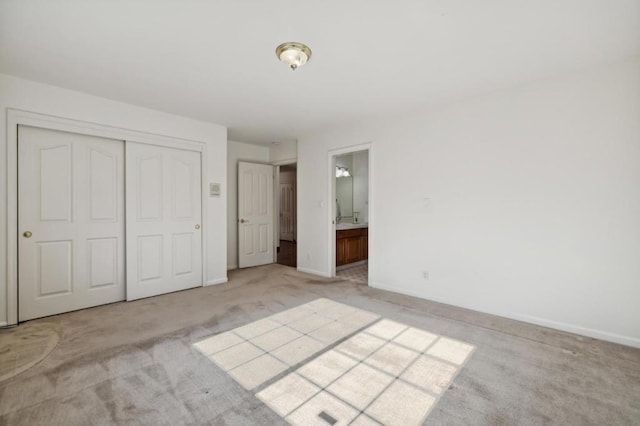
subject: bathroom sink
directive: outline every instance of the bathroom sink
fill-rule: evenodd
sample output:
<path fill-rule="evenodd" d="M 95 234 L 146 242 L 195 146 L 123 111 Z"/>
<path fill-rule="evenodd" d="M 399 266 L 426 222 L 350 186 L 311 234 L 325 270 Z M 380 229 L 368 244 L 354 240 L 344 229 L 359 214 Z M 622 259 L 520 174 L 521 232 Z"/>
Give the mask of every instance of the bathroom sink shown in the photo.
<path fill-rule="evenodd" d="M 340 223 L 336 225 L 336 230 L 342 230 L 353 229 L 364 228 L 368 227 L 368 223 Z"/>

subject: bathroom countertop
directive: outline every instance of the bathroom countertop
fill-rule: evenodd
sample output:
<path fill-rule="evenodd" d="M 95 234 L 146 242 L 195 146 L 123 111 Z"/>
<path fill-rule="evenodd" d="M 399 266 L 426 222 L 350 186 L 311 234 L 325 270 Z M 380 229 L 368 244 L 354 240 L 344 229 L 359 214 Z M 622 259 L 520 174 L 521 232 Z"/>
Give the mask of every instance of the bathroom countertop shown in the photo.
<path fill-rule="evenodd" d="M 336 230 L 342 230 L 355 229 L 366 228 L 368 227 L 368 223 L 340 223 L 336 225 Z"/>

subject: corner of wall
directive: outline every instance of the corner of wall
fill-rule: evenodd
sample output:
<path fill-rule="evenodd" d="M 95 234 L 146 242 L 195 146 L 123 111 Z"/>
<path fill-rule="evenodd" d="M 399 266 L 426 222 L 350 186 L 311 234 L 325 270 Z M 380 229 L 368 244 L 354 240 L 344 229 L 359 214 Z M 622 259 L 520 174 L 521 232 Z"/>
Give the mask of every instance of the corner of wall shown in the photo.
<path fill-rule="evenodd" d="M 273 144 L 269 149 L 269 162 L 273 164 L 284 163 L 289 162 L 293 162 L 297 161 L 297 140 L 290 140 L 286 141 L 281 141 L 277 144 Z"/>
<path fill-rule="evenodd" d="M 228 278 L 225 275 L 225 277 L 209 280 L 206 282 L 205 286 L 209 286 L 222 284 L 228 282 Z"/>

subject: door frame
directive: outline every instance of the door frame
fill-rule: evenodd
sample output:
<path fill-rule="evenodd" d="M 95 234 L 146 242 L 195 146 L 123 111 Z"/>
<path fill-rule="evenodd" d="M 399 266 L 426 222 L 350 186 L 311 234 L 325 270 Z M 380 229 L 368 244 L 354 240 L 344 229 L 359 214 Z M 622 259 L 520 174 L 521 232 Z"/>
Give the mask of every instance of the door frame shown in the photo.
<path fill-rule="evenodd" d="M 296 182 L 294 177 L 294 183 L 284 183 L 281 181 L 279 181 L 279 195 L 278 200 L 279 206 L 277 214 L 281 215 L 282 211 L 282 186 L 283 184 L 291 186 L 293 194 L 292 193 L 291 218 L 293 222 L 292 237 L 291 236 L 292 242 L 296 242 L 297 238 L 296 232 L 295 225 L 297 221 L 297 212 L 296 206 L 297 202 L 296 191 Z M 278 239 L 282 241 L 281 224 L 281 220 L 278 221 L 279 232 Z M 282 172 L 281 168 L 279 174 L 281 174 Z"/>
<path fill-rule="evenodd" d="M 202 255 L 203 259 L 202 272 L 203 287 L 206 283 L 206 254 L 207 250 L 205 234 L 207 213 L 207 204 L 208 186 L 206 180 L 208 175 L 206 167 L 207 147 L 206 142 L 179 138 L 127 129 L 85 121 L 11 108 L 7 108 L 7 244 L 6 249 L 7 268 L 6 273 L 7 293 L 6 307 L 7 311 L 7 325 L 14 325 L 18 323 L 18 175 L 18 126 L 21 125 L 119 140 L 132 142 L 200 152 L 201 157 L 202 221 Z"/>
<path fill-rule="evenodd" d="M 374 186 L 373 159 L 374 155 L 373 142 L 367 142 L 362 144 L 345 147 L 328 151 L 328 201 L 327 205 L 328 235 L 328 269 L 330 278 L 336 277 L 336 225 L 335 221 L 336 211 L 335 201 L 336 195 L 335 171 L 336 163 L 336 157 L 342 155 L 362 151 L 368 151 L 368 237 L 369 241 L 368 248 L 368 280 L 367 285 L 370 287 L 373 281 L 371 271 L 375 261 L 374 239 L 375 231 L 373 227 L 374 221 L 374 211 L 372 207 L 375 193 Z"/>
<path fill-rule="evenodd" d="M 277 263 L 277 250 L 279 246 L 280 227 L 279 214 L 280 210 L 279 199 L 280 167 L 283 166 L 294 164 L 296 165 L 296 184 L 294 187 L 295 196 L 294 194 L 296 204 L 295 208 L 296 214 L 295 222 L 294 239 L 297 243 L 297 237 L 298 234 L 297 229 L 298 223 L 297 219 L 298 205 L 298 193 L 297 195 L 298 187 L 297 182 L 298 178 L 297 167 L 297 158 L 295 159 L 290 159 L 278 161 L 271 163 L 275 168 L 274 177 L 274 222 L 274 235 L 278 235 L 276 239 L 274 236 L 274 263 Z M 296 245 L 296 252 L 297 250 L 297 244 Z M 279 190 L 275 190 L 276 187 Z"/>

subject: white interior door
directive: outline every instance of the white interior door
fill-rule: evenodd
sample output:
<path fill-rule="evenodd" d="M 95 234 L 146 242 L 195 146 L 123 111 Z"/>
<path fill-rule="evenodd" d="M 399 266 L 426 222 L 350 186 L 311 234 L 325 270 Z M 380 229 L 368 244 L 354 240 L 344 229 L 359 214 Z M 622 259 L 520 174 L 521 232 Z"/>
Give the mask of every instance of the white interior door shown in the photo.
<path fill-rule="evenodd" d="M 267 264 L 274 262 L 274 215 L 273 198 L 274 166 L 244 162 L 239 162 L 238 169 L 238 228 L 239 250 L 239 267 L 242 268 Z"/>
<path fill-rule="evenodd" d="M 18 276 L 19 322 L 31 319 L 123 300 L 125 296 L 124 263 L 124 142 L 89 136 L 31 127 L 18 126 L 18 183 L 19 259 Z"/>
<path fill-rule="evenodd" d="M 197 152 L 126 142 L 126 184 L 127 262 L 127 301 L 200 286 L 204 283 L 202 273 L 201 184 L 201 154 Z"/>
<path fill-rule="evenodd" d="M 294 185 L 291 183 L 280 183 L 280 239 L 287 241 L 294 241 L 294 210 L 295 206 L 294 193 Z"/>

